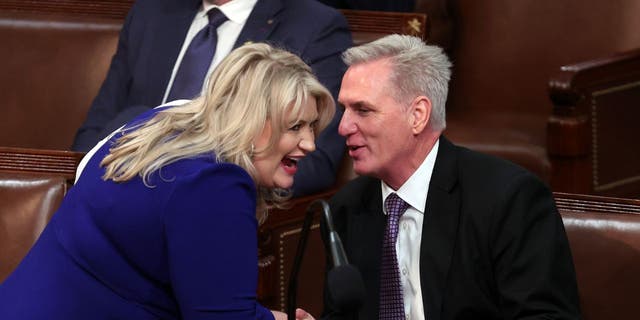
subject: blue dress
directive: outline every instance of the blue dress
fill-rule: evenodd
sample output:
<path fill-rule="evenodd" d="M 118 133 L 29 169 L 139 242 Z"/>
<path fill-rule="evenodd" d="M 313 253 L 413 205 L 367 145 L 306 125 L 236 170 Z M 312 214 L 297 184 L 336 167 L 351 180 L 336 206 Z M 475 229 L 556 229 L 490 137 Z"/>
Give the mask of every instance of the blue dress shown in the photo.
<path fill-rule="evenodd" d="M 137 319 L 273 319 L 272 313 L 256 302 L 256 293 L 258 268 L 256 204 L 256 191 L 254 183 L 246 171 L 235 165 L 217 162 L 213 156 L 204 156 L 179 161 L 164 167 L 150 178 L 151 187 L 145 186 L 140 177 L 120 184 L 100 179 L 105 172 L 98 164 L 108 152 L 108 142 L 91 158 L 77 183 L 68 193 L 61 206 L 32 249 L 14 272 L 0 286 L 0 319 Z"/>

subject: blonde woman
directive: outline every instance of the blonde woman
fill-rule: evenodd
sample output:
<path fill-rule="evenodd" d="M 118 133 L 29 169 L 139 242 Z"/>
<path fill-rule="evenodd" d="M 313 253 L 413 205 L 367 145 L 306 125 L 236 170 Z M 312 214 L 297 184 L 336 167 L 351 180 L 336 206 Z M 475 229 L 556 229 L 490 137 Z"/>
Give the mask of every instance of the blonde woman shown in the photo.
<path fill-rule="evenodd" d="M 331 95 L 313 76 L 309 67 L 293 54 L 262 44 L 252 44 L 236 49 L 216 68 L 204 95 L 192 101 L 178 101 L 159 107 L 141 116 L 115 134 L 90 157 L 84 170 L 34 247 L 18 267 L 0 287 L 0 319 L 273 319 L 273 313 L 256 303 L 257 269 L 257 226 L 268 208 L 284 200 L 282 189 L 291 188 L 299 159 L 315 149 L 314 138 L 327 125 L 336 110 Z"/>

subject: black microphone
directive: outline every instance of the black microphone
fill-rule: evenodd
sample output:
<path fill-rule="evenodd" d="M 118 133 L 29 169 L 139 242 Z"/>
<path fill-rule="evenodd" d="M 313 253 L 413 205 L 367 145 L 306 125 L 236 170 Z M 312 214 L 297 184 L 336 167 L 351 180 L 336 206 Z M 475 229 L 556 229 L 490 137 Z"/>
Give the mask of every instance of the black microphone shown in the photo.
<path fill-rule="evenodd" d="M 327 289 L 333 306 L 339 310 L 347 310 L 356 308 L 363 304 L 365 293 L 364 284 L 361 275 L 358 270 L 349 263 L 340 238 L 334 228 L 329 206 L 326 201 L 320 199 L 312 202 L 307 209 L 300 235 L 299 241 L 290 276 L 287 297 L 287 314 L 289 319 L 295 319 L 295 310 L 297 306 L 296 300 L 297 294 L 297 278 L 306 246 L 308 235 L 315 211 L 314 208 L 320 205 L 322 209 L 325 223 L 327 227 L 328 235 L 328 241 L 324 244 L 329 246 L 333 263 L 333 268 L 327 273 Z"/>
<path fill-rule="evenodd" d="M 333 263 L 334 267 L 340 267 L 338 266 L 348 265 L 348 261 L 340 238 L 334 227 L 331 214 L 330 209 L 325 201 L 320 200 L 323 208 L 323 215 L 328 232 L 328 243 L 331 253 Z"/>

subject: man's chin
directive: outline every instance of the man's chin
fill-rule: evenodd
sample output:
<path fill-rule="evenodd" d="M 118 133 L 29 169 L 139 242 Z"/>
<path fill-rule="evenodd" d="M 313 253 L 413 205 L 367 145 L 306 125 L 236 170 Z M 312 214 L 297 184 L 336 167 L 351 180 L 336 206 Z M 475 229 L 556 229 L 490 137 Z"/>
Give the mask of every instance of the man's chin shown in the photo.
<path fill-rule="evenodd" d="M 371 171 L 370 168 L 366 167 L 365 163 L 361 160 L 354 160 L 353 163 L 353 171 L 358 175 L 371 175 Z"/>

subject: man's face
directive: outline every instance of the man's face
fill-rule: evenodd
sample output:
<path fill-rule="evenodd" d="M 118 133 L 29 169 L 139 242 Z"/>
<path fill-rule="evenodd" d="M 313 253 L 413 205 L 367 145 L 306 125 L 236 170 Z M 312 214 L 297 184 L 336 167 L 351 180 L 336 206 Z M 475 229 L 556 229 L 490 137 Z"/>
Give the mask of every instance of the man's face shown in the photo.
<path fill-rule="evenodd" d="M 338 100 L 345 108 L 339 127 L 339 134 L 345 137 L 349 154 L 353 160 L 354 170 L 357 174 L 373 176 L 387 182 L 392 181 L 398 173 L 406 170 L 406 161 L 412 152 L 413 144 L 413 136 L 409 114 L 406 107 L 395 100 L 392 95 L 394 84 L 389 81 L 391 70 L 388 59 L 381 59 L 370 62 L 351 66 L 344 75 Z"/>

